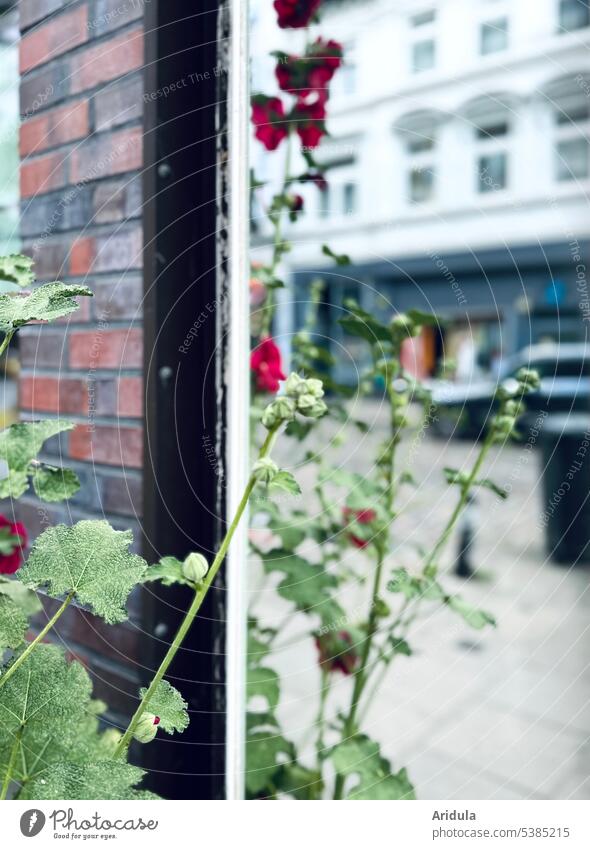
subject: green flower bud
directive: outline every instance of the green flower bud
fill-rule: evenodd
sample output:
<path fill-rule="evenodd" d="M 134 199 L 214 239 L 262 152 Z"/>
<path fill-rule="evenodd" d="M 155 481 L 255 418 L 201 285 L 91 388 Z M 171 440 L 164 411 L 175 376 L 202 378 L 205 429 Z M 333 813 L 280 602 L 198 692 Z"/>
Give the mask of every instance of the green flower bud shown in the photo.
<path fill-rule="evenodd" d="M 406 313 L 401 313 L 395 316 L 394 316 L 390 323 L 391 334 L 394 342 L 398 342 L 409 336 L 415 336 L 419 335 L 422 329 L 422 325 L 416 324 Z"/>
<path fill-rule="evenodd" d="M 183 563 L 182 570 L 184 577 L 188 580 L 194 583 L 199 583 L 206 575 L 209 569 L 209 564 L 205 557 L 201 554 L 193 552 L 187 556 Z"/>
<path fill-rule="evenodd" d="M 279 471 L 279 468 L 275 462 L 270 458 L 260 458 L 255 464 L 253 468 L 253 476 L 258 480 L 264 483 L 270 483 Z"/>
<path fill-rule="evenodd" d="M 267 406 L 262 415 L 262 423 L 268 430 L 282 423 L 294 420 L 296 407 L 294 401 L 290 398 L 282 396 L 277 398 Z"/>
<path fill-rule="evenodd" d="M 319 418 L 326 413 L 328 409 L 325 403 L 321 400 L 313 399 L 313 404 L 308 406 L 307 399 L 312 396 L 303 396 L 306 400 L 303 409 L 300 405 L 302 399 L 299 399 L 298 409 L 301 414 L 307 417 L 314 418 Z"/>
<path fill-rule="evenodd" d="M 492 421 L 492 426 L 494 431 L 498 438 L 502 438 L 509 437 L 512 433 L 516 423 L 515 417 L 510 415 L 497 415 Z"/>
<path fill-rule="evenodd" d="M 530 392 L 539 388 L 541 383 L 539 375 L 537 371 L 525 368 L 521 368 L 516 374 L 516 378 L 521 385 L 524 391 Z"/>
<path fill-rule="evenodd" d="M 149 743 L 156 737 L 157 731 L 157 727 L 160 721 L 159 717 L 147 711 L 143 713 L 138 722 L 133 735 L 135 740 L 141 743 Z"/>
<path fill-rule="evenodd" d="M 288 378 L 285 384 L 285 391 L 288 396 L 296 398 L 300 395 L 308 392 L 307 381 L 295 373 L 291 373 Z"/>
<path fill-rule="evenodd" d="M 321 380 L 314 378 L 308 378 L 306 381 L 308 390 L 307 388 L 308 393 L 312 395 L 318 399 L 324 396 L 323 384 Z"/>

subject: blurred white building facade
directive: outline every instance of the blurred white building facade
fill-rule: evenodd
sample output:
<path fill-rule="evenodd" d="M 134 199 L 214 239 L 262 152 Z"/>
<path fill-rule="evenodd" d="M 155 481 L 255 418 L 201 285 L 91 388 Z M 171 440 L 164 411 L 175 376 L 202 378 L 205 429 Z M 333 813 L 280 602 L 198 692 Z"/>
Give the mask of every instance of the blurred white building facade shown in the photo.
<path fill-rule="evenodd" d="M 371 310 L 433 309 L 446 317 L 459 336 L 468 328 L 489 360 L 540 339 L 585 340 L 590 321 L 586 267 L 590 229 L 590 8 L 587 0 L 364 0 L 333 0 L 324 4 L 319 33 L 345 44 L 346 66 L 334 77 L 329 105 L 329 135 L 315 155 L 327 167 L 328 191 L 321 194 L 312 184 L 304 187 L 307 212 L 289 233 L 297 247 L 288 268 L 301 292 L 318 273 L 324 277 L 335 309 L 324 317 L 324 331 L 337 340 L 336 312 L 345 295 L 355 294 Z M 277 34 L 270 2 L 258 5 L 253 26 L 254 86 L 267 89 L 273 66 L 259 58 L 281 40 L 286 51 L 297 52 L 299 34 Z M 282 311 L 279 330 L 285 333 L 300 320 L 299 307 L 289 301 Z M 354 265 L 336 270 L 320 249 L 326 242 L 335 253 L 348 253 Z M 442 340 L 430 340 L 425 367 L 431 368 Z M 263 169 L 278 167 L 268 153 L 259 160 Z"/>

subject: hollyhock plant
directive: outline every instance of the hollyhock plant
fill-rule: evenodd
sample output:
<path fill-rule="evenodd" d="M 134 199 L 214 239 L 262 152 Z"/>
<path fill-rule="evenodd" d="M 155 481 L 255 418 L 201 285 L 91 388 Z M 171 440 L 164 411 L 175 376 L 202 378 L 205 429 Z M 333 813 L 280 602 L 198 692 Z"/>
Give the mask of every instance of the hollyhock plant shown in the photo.
<path fill-rule="evenodd" d="M 28 538 L 27 532 L 23 524 L 18 522 L 12 523 L 4 516 L 0 516 L 0 574 L 14 574 L 20 567 L 23 561 L 23 549 L 27 546 Z"/>
<path fill-rule="evenodd" d="M 283 102 L 277 97 L 268 97 L 264 95 L 255 95 L 252 99 L 252 121 L 255 127 L 255 136 L 264 145 L 267 150 L 272 151 L 276 150 L 282 141 L 288 136 L 289 132 Z"/>
<path fill-rule="evenodd" d="M 292 55 L 281 53 L 275 54 L 278 60 L 275 73 L 280 89 L 304 100 L 312 94 L 324 99 L 328 98 L 328 84 L 342 63 L 343 50 L 342 45 L 333 40 L 326 41 L 319 37 L 313 44 L 309 46 L 303 56 Z"/>
<path fill-rule="evenodd" d="M 327 134 L 325 123 L 326 113 L 325 103 L 320 98 L 312 103 L 307 103 L 303 101 L 298 101 L 293 111 L 291 116 L 300 139 L 303 150 L 313 150 L 318 146 L 323 136 Z"/>
<path fill-rule="evenodd" d="M 274 0 L 274 7 L 277 13 L 277 18 L 279 27 L 284 28 L 303 28 L 309 25 L 316 14 L 321 4 L 321 0 Z"/>
<path fill-rule="evenodd" d="M 280 350 L 274 341 L 271 337 L 265 337 L 252 353 L 250 362 L 251 368 L 255 375 L 257 390 L 265 392 L 276 393 L 279 388 L 279 381 L 284 380 L 285 376 L 282 370 L 282 359 Z"/>

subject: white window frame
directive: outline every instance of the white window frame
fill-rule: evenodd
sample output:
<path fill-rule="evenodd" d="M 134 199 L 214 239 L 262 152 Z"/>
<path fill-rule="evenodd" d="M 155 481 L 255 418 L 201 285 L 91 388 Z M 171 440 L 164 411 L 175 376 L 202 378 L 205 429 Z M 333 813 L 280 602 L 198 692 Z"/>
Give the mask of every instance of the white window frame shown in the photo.
<path fill-rule="evenodd" d="M 588 107 L 588 101 L 584 91 L 572 93 L 556 100 L 552 105 L 553 139 L 553 161 L 554 165 L 553 182 L 558 185 L 566 185 L 578 182 L 585 182 L 590 179 L 590 109 L 583 121 L 567 121 L 558 124 L 558 114 L 567 113 L 567 105 L 574 105 L 578 102 Z M 559 144 L 570 141 L 586 141 L 588 147 L 587 160 L 587 174 L 581 177 L 577 177 L 573 175 L 566 179 L 559 179 L 557 172 L 559 154 L 558 149 Z"/>

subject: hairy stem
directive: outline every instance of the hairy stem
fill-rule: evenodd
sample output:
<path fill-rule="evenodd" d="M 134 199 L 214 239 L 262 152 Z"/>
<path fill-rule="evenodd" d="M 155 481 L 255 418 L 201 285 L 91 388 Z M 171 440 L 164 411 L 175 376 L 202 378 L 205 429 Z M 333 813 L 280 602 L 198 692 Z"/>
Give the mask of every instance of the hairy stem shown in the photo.
<path fill-rule="evenodd" d="M 169 648 L 148 688 L 115 750 L 114 757 L 118 757 L 126 751 L 132 738 L 138 723 L 155 692 L 158 685 L 165 675 L 180 648 L 198 613 L 211 586 L 224 560 L 231 542 L 246 509 L 250 497 L 257 482 L 256 476 L 251 474 L 233 519 L 228 529 L 212 564 L 205 578 L 196 590 L 194 598 Z M 257 458 L 262 459 L 268 456 L 271 450 L 280 426 L 279 424 L 269 431 Z"/>
<path fill-rule="evenodd" d="M 48 621 L 44 627 L 35 638 L 28 644 L 26 649 L 17 658 L 0 679 L 0 689 L 7 682 L 40 642 L 44 639 L 47 634 L 53 627 L 72 601 L 76 592 L 71 592 L 64 601 L 52 617 Z"/>
<path fill-rule="evenodd" d="M 0 356 L 2 356 L 7 349 L 14 335 L 15 331 L 11 331 L 6 333 L 3 340 L 0 344 Z"/>

